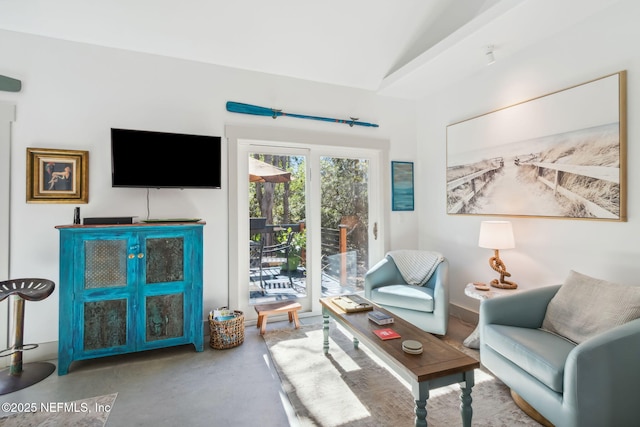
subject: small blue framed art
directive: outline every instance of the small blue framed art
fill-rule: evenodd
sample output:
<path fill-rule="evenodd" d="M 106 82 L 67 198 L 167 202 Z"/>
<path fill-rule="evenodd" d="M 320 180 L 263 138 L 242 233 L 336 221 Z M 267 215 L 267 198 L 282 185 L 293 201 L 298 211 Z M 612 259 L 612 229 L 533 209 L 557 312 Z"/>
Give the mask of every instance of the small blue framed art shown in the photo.
<path fill-rule="evenodd" d="M 392 211 L 414 211 L 414 166 L 413 162 L 407 162 L 391 161 L 391 168 L 392 190 Z"/>

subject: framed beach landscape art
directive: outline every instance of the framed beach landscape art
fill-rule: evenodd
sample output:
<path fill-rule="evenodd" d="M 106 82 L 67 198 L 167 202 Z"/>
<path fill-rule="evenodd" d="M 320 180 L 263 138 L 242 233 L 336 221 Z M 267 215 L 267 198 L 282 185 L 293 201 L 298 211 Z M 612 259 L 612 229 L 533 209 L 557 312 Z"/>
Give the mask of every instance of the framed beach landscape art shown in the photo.
<path fill-rule="evenodd" d="M 392 161 L 391 164 L 392 186 L 392 211 L 414 211 L 414 179 L 413 162 Z"/>
<path fill-rule="evenodd" d="M 533 216 L 537 217 L 626 221 L 626 71 L 616 73 L 447 126 L 447 172 L 446 205 L 448 214 L 470 214 L 500 216 Z"/>

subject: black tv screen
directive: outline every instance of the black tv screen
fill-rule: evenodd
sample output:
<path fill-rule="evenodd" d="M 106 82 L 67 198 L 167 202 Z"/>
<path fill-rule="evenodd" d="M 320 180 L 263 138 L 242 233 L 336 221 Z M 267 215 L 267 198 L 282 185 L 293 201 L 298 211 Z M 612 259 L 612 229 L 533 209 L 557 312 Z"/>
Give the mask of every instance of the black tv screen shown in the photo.
<path fill-rule="evenodd" d="M 215 136 L 195 135 L 111 128 L 112 187 L 167 188 L 221 188 L 221 137 Z"/>

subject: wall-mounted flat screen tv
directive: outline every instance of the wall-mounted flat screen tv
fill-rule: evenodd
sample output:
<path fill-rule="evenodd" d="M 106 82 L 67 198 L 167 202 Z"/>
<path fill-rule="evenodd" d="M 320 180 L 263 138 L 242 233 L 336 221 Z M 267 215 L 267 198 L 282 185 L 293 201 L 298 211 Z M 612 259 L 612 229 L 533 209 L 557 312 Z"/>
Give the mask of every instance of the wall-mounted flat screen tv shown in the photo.
<path fill-rule="evenodd" d="M 221 188 L 221 137 L 123 129 L 111 128 L 112 187 L 167 188 Z"/>

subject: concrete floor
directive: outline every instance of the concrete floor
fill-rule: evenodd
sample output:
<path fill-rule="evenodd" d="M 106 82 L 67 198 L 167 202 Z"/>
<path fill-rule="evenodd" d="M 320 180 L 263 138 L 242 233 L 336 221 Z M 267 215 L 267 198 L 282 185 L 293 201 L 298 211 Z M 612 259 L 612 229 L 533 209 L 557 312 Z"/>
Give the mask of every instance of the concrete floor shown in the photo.
<path fill-rule="evenodd" d="M 204 352 L 195 352 L 191 345 L 84 361 L 76 361 L 71 366 L 69 374 L 59 377 L 56 372 L 44 380 L 28 388 L 0 397 L 0 402 L 24 403 L 65 402 L 113 393 L 119 393 L 106 426 L 190 426 L 254 426 L 271 427 L 294 426 L 298 424 L 271 360 L 265 343 L 255 326 L 248 325 L 245 330 L 245 342 L 234 349 L 216 350 L 209 348 L 207 340 Z M 452 317 L 448 336 L 461 341 L 472 331 L 474 326 Z M 270 319 L 266 329 L 290 327 L 286 321 L 275 322 Z M 321 323 L 321 316 L 301 318 L 301 324 Z"/>

